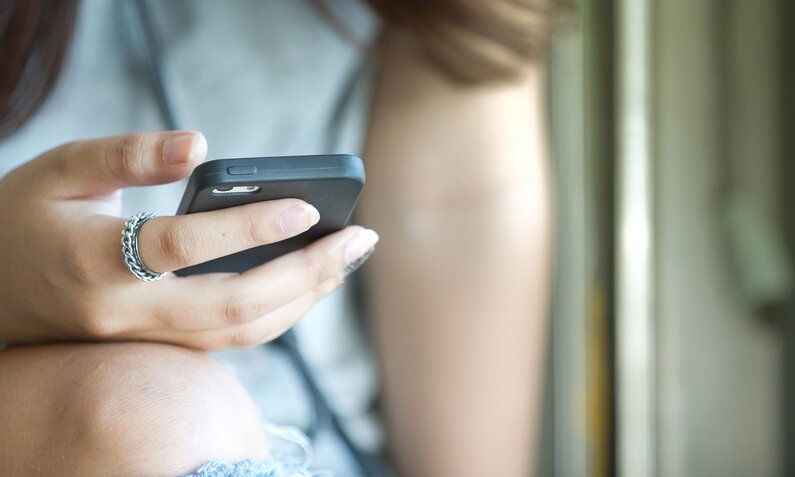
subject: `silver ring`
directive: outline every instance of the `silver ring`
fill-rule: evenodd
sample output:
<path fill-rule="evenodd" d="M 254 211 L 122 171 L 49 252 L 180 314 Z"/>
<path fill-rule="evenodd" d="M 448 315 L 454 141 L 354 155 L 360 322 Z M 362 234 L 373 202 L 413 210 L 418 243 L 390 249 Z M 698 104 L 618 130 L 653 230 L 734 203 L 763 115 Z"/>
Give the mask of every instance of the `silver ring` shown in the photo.
<path fill-rule="evenodd" d="M 161 279 L 166 273 L 154 272 L 146 266 L 140 258 L 138 246 L 138 238 L 140 229 L 144 223 L 157 216 L 153 213 L 149 212 L 139 212 L 126 221 L 121 237 L 121 248 L 124 262 L 131 274 L 141 281 L 156 281 Z"/>

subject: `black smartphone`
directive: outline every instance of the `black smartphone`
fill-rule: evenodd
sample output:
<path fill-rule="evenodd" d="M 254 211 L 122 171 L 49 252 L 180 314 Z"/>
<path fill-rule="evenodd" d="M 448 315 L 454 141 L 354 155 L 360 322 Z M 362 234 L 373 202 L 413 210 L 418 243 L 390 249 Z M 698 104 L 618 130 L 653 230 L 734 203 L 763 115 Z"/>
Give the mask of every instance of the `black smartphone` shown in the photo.
<path fill-rule="evenodd" d="M 322 237 L 345 227 L 354 209 L 365 183 L 364 165 L 361 159 L 351 155 L 317 155 L 226 159 L 208 161 L 196 167 L 191 176 L 176 214 L 187 214 L 222 209 L 257 202 L 288 198 L 298 198 L 314 206 L 320 214 L 320 221 L 307 231 L 295 237 L 276 243 L 257 247 L 179 270 L 174 273 L 181 276 L 215 272 L 242 272 L 285 254 L 297 250 Z"/>

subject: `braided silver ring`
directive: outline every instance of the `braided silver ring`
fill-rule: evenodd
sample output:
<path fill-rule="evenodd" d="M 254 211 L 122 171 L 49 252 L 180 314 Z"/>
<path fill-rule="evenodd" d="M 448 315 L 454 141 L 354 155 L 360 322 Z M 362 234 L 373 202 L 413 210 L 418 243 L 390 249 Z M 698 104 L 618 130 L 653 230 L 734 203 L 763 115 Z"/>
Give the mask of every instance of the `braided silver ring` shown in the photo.
<path fill-rule="evenodd" d="M 141 281 L 156 281 L 161 279 L 166 274 L 152 271 L 144 264 L 139 255 L 138 242 L 139 231 L 143 224 L 156 216 L 153 212 L 139 212 L 126 221 L 124 228 L 121 235 L 121 248 L 124 262 L 131 274 Z"/>

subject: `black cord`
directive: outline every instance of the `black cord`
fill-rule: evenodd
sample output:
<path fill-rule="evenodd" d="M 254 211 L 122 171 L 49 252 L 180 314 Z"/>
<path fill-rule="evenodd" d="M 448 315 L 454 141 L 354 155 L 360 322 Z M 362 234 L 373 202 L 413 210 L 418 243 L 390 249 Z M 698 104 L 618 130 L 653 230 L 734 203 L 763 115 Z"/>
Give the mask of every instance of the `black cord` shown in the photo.
<path fill-rule="evenodd" d="M 164 86 L 161 58 L 159 44 L 159 40 L 155 33 L 154 27 L 148 7 L 143 0 L 133 0 L 134 13 L 137 14 L 141 31 L 141 41 L 145 54 L 144 56 L 152 87 L 159 106 L 160 114 L 168 130 L 176 130 L 177 128 L 169 96 Z"/>
<path fill-rule="evenodd" d="M 330 417 L 328 413 L 328 409 L 324 406 L 318 406 L 317 403 L 323 399 L 313 379 L 307 379 L 311 372 L 298 349 L 297 342 L 297 338 L 292 330 L 288 330 L 281 336 L 272 342 L 275 345 L 284 351 L 291 363 L 299 372 L 304 387 L 309 394 L 311 399 L 311 403 L 309 407 L 309 421 L 306 429 L 301 429 L 310 440 L 314 440 L 317 436 L 321 426 L 330 423 Z"/>
<path fill-rule="evenodd" d="M 313 378 L 312 373 L 298 348 L 297 341 L 294 331 L 290 329 L 286 332 L 273 343 L 281 347 L 301 376 L 305 387 L 309 393 L 313 404 L 311 413 L 314 418 L 310 422 L 309 430 L 316 436 L 321 423 L 328 422 L 333 430 L 342 441 L 356 462 L 363 476 L 380 475 L 371 471 L 371 463 L 373 459 L 360 451 L 352 441 L 342 425 L 338 415 L 334 412 L 326 398 Z"/>
<path fill-rule="evenodd" d="M 310 439 L 314 439 L 317 435 L 321 424 L 328 423 L 346 447 L 364 476 L 378 475 L 382 472 L 370 472 L 376 466 L 367 463 L 373 460 L 359 450 L 354 444 L 343 427 L 340 420 L 317 385 L 297 345 L 297 338 L 292 330 L 288 330 L 279 338 L 273 342 L 282 348 L 300 375 L 306 389 L 311 396 L 310 422 L 305 432 Z M 169 96 L 164 84 L 159 43 L 148 8 L 143 0 L 132 0 L 141 30 L 141 41 L 144 51 L 146 64 L 150 79 L 158 104 L 162 119 L 169 130 L 177 129 Z"/>

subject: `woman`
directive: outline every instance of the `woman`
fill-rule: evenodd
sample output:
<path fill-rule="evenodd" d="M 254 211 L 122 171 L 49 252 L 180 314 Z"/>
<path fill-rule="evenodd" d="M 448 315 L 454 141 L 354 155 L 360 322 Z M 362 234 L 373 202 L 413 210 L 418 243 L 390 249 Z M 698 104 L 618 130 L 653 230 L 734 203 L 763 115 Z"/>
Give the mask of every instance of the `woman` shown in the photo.
<path fill-rule="evenodd" d="M 306 403 L 299 385 L 278 354 L 261 347 L 216 354 L 237 378 L 200 351 L 253 347 L 276 338 L 328 294 L 296 330 L 320 384 L 360 445 L 378 446 L 378 432 L 367 415 L 375 389 L 365 352 L 350 322 L 349 294 L 339 288 L 345 267 L 363 257 L 381 239 L 363 279 L 367 316 L 379 362 L 387 452 L 398 474 L 411 476 L 526 475 L 533 467 L 547 299 L 550 224 L 540 62 L 554 0 L 467 0 L 424 2 L 369 0 L 372 12 L 355 0 L 332 2 L 147 2 L 160 45 L 163 77 L 180 131 L 125 133 L 164 128 L 147 70 L 154 57 L 142 38 L 138 11 L 127 3 L 84 0 L 77 11 L 74 2 L 3 2 L 0 12 L 0 172 L 7 173 L 0 183 L 0 339 L 12 346 L 0 354 L 0 467 L 5 475 L 186 475 L 211 462 L 244 463 L 226 476 L 258 466 L 262 475 L 291 475 L 290 463 L 277 455 L 259 423 L 260 411 L 269 421 L 305 423 Z M 183 217 L 171 217 L 190 171 L 207 156 L 208 146 L 214 158 L 363 151 L 369 181 L 356 215 L 362 226 L 351 226 L 298 251 L 240 275 L 210 275 L 145 282 L 134 279 L 122 263 L 118 237 L 128 216 L 141 209 L 160 214 L 140 228 L 140 257 L 150 269 L 165 272 L 300 233 L 318 220 L 312 205 L 290 199 Z M 318 442 L 319 466 L 354 475 L 338 443 Z"/>

